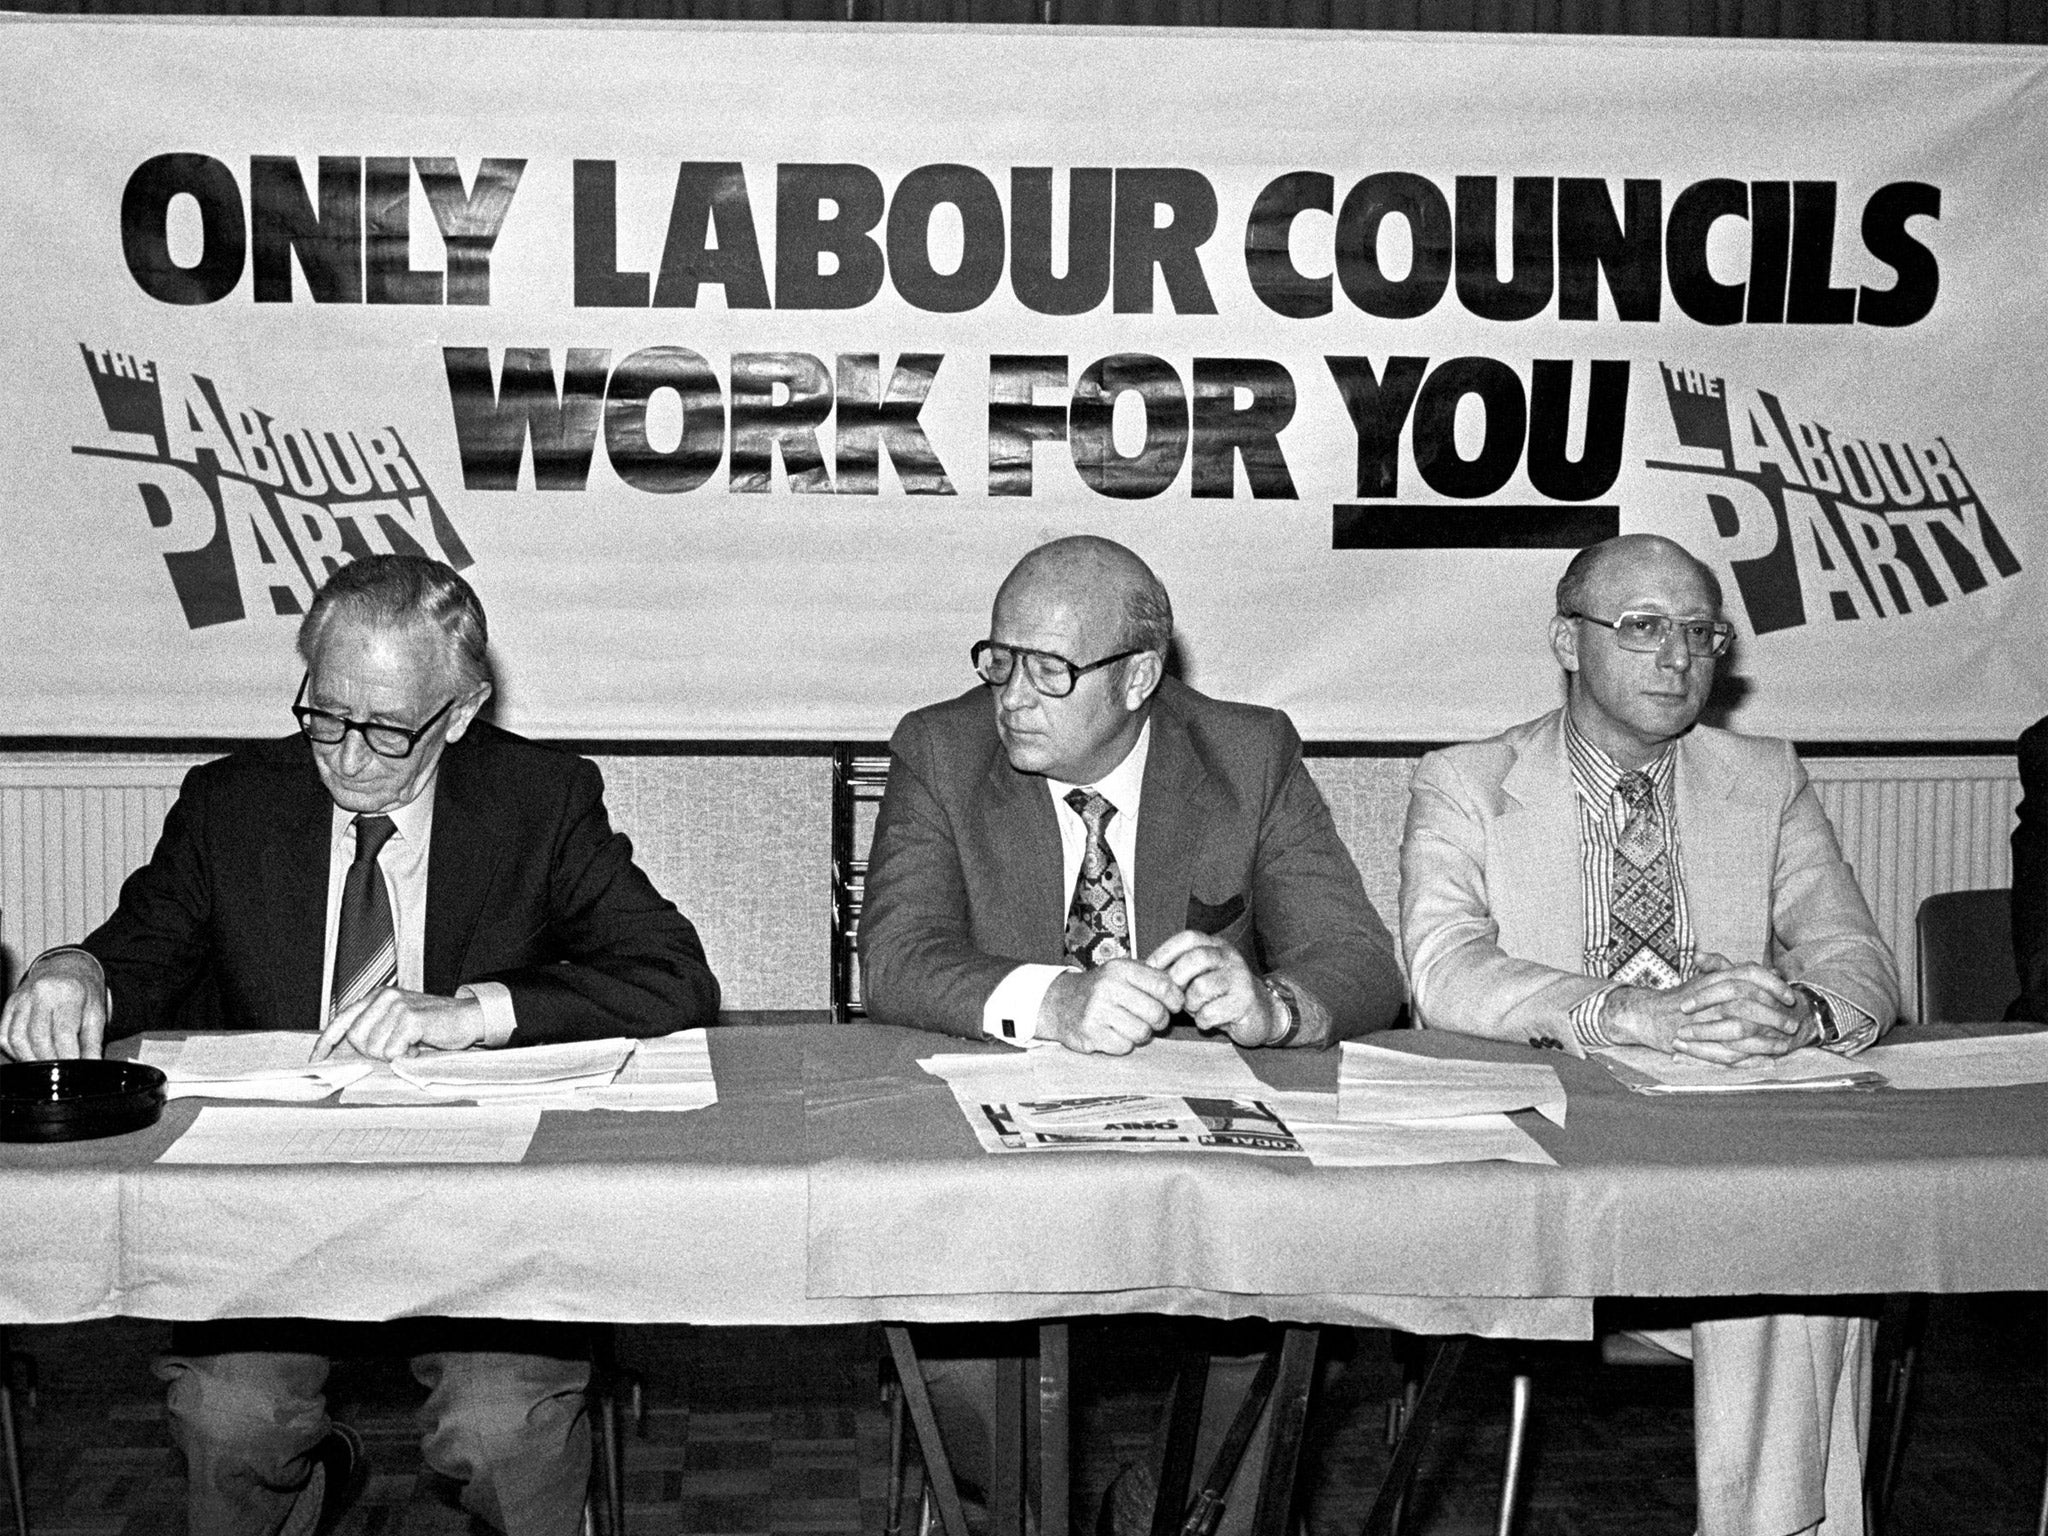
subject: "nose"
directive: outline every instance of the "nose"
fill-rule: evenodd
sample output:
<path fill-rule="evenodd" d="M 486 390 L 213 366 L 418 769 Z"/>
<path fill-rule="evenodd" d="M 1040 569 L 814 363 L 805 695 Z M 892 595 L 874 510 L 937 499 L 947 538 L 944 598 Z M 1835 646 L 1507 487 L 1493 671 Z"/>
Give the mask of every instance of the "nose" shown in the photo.
<path fill-rule="evenodd" d="M 1660 667 L 1680 673 L 1687 672 L 1695 660 L 1687 646 L 1683 635 L 1675 625 L 1658 646 L 1657 660 Z"/>
<path fill-rule="evenodd" d="M 360 732 L 349 731 L 336 748 L 336 765 L 344 775 L 355 777 L 369 767 L 374 756 Z"/>
<path fill-rule="evenodd" d="M 1039 697 L 1027 678 L 1025 666 L 1020 658 L 1015 664 L 1009 678 L 997 691 L 999 707 L 1006 712 L 1015 712 L 1027 707 Z"/>

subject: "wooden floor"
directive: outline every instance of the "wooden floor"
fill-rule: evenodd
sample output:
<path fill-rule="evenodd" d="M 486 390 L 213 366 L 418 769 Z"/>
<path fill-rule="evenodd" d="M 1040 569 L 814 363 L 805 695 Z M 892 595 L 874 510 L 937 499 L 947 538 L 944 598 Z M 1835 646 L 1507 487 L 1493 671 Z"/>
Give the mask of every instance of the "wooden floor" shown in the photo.
<path fill-rule="evenodd" d="M 685 1531 L 710 1536 L 879 1536 L 884 1524 L 888 1429 L 878 1390 L 878 1338 L 872 1330 L 699 1329 L 622 1329 L 619 1355 L 645 1382 L 646 1436 L 628 1438 L 629 1528 L 636 1536 Z M 1890 1530 L 1896 1536 L 2031 1536 L 2042 1487 L 2048 1356 L 2041 1297 L 1991 1296 L 1935 1300 Z M 165 1343 L 163 1325 L 118 1320 L 72 1327 L 15 1329 L 13 1343 L 37 1364 L 36 1406 L 19 1403 L 34 1531 L 41 1536 L 175 1536 L 184 1530 L 182 1464 L 168 1444 L 148 1357 Z M 1683 1367 L 1603 1366 L 1588 1348 L 1546 1350 L 1520 1531 L 1526 1536 L 1684 1536 L 1692 1530 L 1689 1372 Z M 1335 1334 L 1314 1415 L 1302 1510 L 1310 1536 L 1354 1536 L 1385 1464 L 1384 1401 L 1400 1377 L 1385 1336 Z M 1158 1323 L 1085 1326 L 1074 1351 L 1088 1372 L 1077 1384 L 1076 1530 L 1087 1536 L 1101 1490 L 1123 1461 L 1143 1454 L 1160 1399 L 1170 1336 Z M 336 1409 L 365 1433 L 374 1469 L 366 1494 L 341 1527 L 343 1536 L 425 1536 L 468 1531 L 466 1518 L 438 1503 L 419 1472 L 413 1415 L 420 1395 L 398 1362 L 359 1362 L 336 1373 Z M 1478 1346 L 1417 1479 L 1409 1536 L 1481 1536 L 1492 1531 L 1508 1398 L 1506 1347 Z"/>

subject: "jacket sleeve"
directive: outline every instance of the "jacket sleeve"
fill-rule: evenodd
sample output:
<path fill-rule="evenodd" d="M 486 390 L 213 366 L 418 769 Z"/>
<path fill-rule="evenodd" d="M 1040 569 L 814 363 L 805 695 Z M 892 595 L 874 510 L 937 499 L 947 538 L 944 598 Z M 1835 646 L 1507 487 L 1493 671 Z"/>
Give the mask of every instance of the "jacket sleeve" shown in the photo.
<path fill-rule="evenodd" d="M 961 862 L 957 830 L 935 785 L 935 760 L 926 725 L 915 714 L 901 722 L 890 744 L 891 765 L 870 852 L 858 940 L 863 1002 L 876 1022 L 933 1030 L 968 1038 L 982 1036 L 982 1008 L 999 982 L 1020 962 L 978 949 L 973 940 L 967 885 Z"/>
<path fill-rule="evenodd" d="M 127 876 L 113 912 L 80 944 L 98 960 L 106 977 L 111 1004 L 108 1038 L 125 1038 L 145 1031 L 181 1027 L 191 1022 L 180 1015 L 185 1002 L 206 979 L 209 963 L 209 928 L 213 918 L 212 888 L 203 846 L 209 799 L 202 769 L 189 771 L 168 814 L 150 860 Z"/>
<path fill-rule="evenodd" d="M 540 884 L 533 905 L 509 926 L 534 930 L 497 936 L 506 924 L 488 926 L 464 969 L 463 981 L 493 981 L 507 985 L 518 1023 L 509 1044 L 516 1046 L 615 1036 L 647 1037 L 716 1022 L 721 993 L 694 927 L 654 886 L 634 862 L 629 838 L 612 827 L 604 807 L 602 777 L 594 764 L 579 758 L 564 781 L 545 864 L 525 877 Z"/>
<path fill-rule="evenodd" d="M 1879 933 L 1853 872 L 1841 856 L 1834 832 L 1804 769 L 1788 744 L 1783 745 L 1790 766 L 1789 795 L 1781 815 L 1772 888 L 1772 961 L 1788 981 L 1801 981 L 1846 1000 L 1871 1018 L 1876 1027 L 1857 1047 L 1873 1042 L 1897 1019 L 1901 992 L 1895 959 Z"/>
<path fill-rule="evenodd" d="M 1454 754 L 1439 752 L 1423 757 L 1412 784 L 1400 860 L 1401 943 L 1420 1025 L 1526 1044 L 1559 1046 L 1575 1054 L 1584 1054 L 1570 1020 L 1571 1009 L 1607 985 L 1597 978 L 1511 956 L 1503 950 L 1489 892 L 1487 858 L 1490 818 L 1486 791 L 1460 768 Z"/>
<path fill-rule="evenodd" d="M 1258 948 L 1269 976 L 1285 983 L 1299 1001 L 1302 1017 L 1293 1044 L 1315 1047 L 1389 1026 L 1404 1006 L 1405 994 L 1393 938 L 1366 894 L 1355 862 L 1344 846 L 1324 798 L 1306 769 L 1293 727 L 1285 723 L 1277 787 L 1266 801 L 1257 834 L 1252 881 Z"/>

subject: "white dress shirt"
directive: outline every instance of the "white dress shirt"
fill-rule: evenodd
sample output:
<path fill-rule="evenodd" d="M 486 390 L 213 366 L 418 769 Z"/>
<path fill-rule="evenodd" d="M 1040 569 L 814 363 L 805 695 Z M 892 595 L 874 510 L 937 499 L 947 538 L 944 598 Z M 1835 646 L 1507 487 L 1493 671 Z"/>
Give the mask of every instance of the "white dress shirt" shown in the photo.
<path fill-rule="evenodd" d="M 1053 801 L 1061 839 L 1063 875 L 1063 916 L 1071 907 L 1072 893 L 1082 868 L 1088 836 L 1086 825 L 1065 799 L 1074 788 L 1092 789 L 1117 809 L 1106 825 L 1105 837 L 1121 876 L 1130 928 L 1130 951 L 1137 958 L 1145 953 L 1141 940 L 1161 941 L 1168 935 L 1141 935 L 1136 926 L 1136 832 L 1144 774 L 1149 751 L 1149 718 L 1125 759 L 1093 785 L 1075 785 L 1047 777 L 1045 786 Z M 1034 1037 L 1039 1007 L 1054 977 L 1077 966 L 1030 963 L 1019 965 L 1002 979 L 983 1006 L 983 1033 L 1019 1044 Z"/>
<path fill-rule="evenodd" d="M 409 991 L 424 991 L 423 980 L 428 867 L 437 774 L 411 802 L 386 812 L 395 830 L 379 852 L 378 863 L 390 899 L 397 953 L 397 987 Z M 329 870 L 321 990 L 323 1023 L 331 996 L 343 887 L 356 850 L 356 814 L 337 805 L 332 808 Z M 483 982 L 458 987 L 456 996 L 475 998 L 484 1012 L 484 1046 L 503 1046 L 517 1025 L 509 989 L 501 983 Z"/>

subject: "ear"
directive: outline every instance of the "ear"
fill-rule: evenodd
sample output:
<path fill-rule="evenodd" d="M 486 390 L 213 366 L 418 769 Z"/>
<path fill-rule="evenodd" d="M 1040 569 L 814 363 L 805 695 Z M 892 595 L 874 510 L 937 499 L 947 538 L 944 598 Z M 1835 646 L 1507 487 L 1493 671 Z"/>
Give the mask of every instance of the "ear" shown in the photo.
<path fill-rule="evenodd" d="M 1568 673 L 1575 673 L 1579 668 L 1578 645 L 1579 631 L 1575 621 L 1556 615 L 1550 621 L 1549 638 L 1552 651 L 1561 667 Z"/>
<path fill-rule="evenodd" d="M 1147 650 L 1125 662 L 1124 681 L 1124 701 L 1127 711 L 1134 713 L 1142 707 L 1156 689 L 1163 676 L 1163 662 L 1159 653 Z"/>
<path fill-rule="evenodd" d="M 445 733 L 445 740 L 451 742 L 461 739 L 468 726 L 491 696 L 493 690 L 490 682 L 486 681 L 476 685 L 469 694 L 450 711 L 448 728 Z"/>

